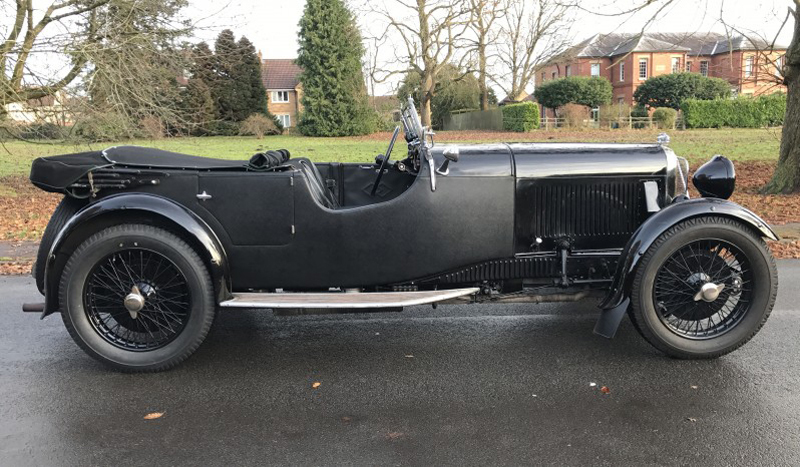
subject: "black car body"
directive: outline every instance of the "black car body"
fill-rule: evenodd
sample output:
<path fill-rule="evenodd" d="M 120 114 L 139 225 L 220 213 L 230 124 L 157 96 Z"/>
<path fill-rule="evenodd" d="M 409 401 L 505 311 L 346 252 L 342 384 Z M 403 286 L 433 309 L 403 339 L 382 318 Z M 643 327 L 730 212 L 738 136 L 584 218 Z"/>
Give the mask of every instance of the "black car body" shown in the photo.
<path fill-rule="evenodd" d="M 762 238 L 778 239 L 765 222 L 753 213 L 727 200 L 735 179 L 732 163 L 718 156 L 697 173 L 695 183 L 708 197 L 688 200 L 688 165 L 664 144 L 630 144 L 516 143 L 512 144 L 432 145 L 411 104 L 403 112 L 408 155 L 397 163 L 382 155 L 372 164 L 315 163 L 303 158 L 288 158 L 288 151 L 261 153 L 249 161 L 217 160 L 129 146 L 35 160 L 30 180 L 39 188 L 67 195 L 46 233 L 34 272 L 46 302 L 38 308 L 46 315 L 59 310 L 71 320 L 103 321 L 100 314 L 91 315 L 85 282 L 70 313 L 65 269 L 78 249 L 98 232 L 126 225 L 150 226 L 180 238 L 199 257 L 213 288 L 213 307 L 382 309 L 457 299 L 476 302 L 570 300 L 597 294 L 604 309 L 596 331 L 612 337 L 623 314 L 638 307 L 631 303 L 636 273 L 650 249 L 671 229 L 700 218 L 735 226 L 764 251 Z M 119 295 L 118 307 L 135 319 L 127 326 L 145 335 L 138 313 L 146 313 L 147 304 L 133 312 L 125 300 L 147 303 L 144 288 L 157 298 L 158 285 L 145 277 L 148 262 L 140 261 L 141 274 L 102 290 Z M 731 280 L 744 281 L 744 268 L 732 267 L 728 278 L 713 279 L 714 255 L 725 261 L 718 245 L 701 256 L 711 262 L 707 272 L 685 272 L 683 283 L 695 295 Z M 124 369 L 162 369 L 178 362 L 173 358 L 130 363 L 104 355 L 99 343 L 89 353 Z M 716 356 L 733 345 L 696 351 L 679 348 L 668 342 L 658 348 L 681 357 Z M 770 294 L 778 286 L 776 277 L 764 286 Z M 78 329 L 72 336 L 92 347 Z M 122 241 L 118 246 L 129 253 L 136 248 Z M 693 307 L 715 302 L 694 298 Z M 187 277 L 175 263 L 175 276 Z M 106 343 L 121 348 L 113 335 Z M 742 253 L 738 263 L 754 259 Z M 95 324 L 95 333 L 111 332 Z M 766 251 L 767 270 L 773 260 Z M 763 306 L 768 316 L 771 302 Z"/>

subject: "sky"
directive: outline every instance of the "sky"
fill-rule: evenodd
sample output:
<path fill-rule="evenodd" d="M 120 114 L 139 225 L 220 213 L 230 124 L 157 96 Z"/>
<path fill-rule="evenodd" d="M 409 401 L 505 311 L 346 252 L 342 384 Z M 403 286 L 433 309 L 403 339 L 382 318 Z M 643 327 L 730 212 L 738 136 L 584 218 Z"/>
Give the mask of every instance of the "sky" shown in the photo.
<path fill-rule="evenodd" d="M 233 30 L 237 37 L 247 36 L 262 53 L 265 58 L 296 58 L 298 23 L 303 12 L 305 0 L 189 0 L 189 4 L 183 13 L 194 25 L 197 39 L 212 43 L 219 32 L 226 28 Z M 647 30 L 664 32 L 725 31 L 720 16 L 728 24 L 772 38 L 781 27 L 791 0 L 675 0 L 674 4 L 659 16 L 659 20 L 650 26 Z M 584 10 L 577 15 L 572 31 L 576 42 L 598 33 L 623 32 L 639 32 L 648 18 L 652 16 L 652 8 L 625 20 L 617 16 L 599 16 L 592 12 L 614 12 L 646 0 L 580 0 Z M 365 37 L 379 35 L 383 31 L 382 18 L 370 10 L 397 5 L 397 0 L 345 0 L 357 9 L 357 20 Z M 378 57 L 386 68 L 399 68 L 395 55 L 402 55 L 399 42 L 379 50 Z M 376 94 L 394 94 L 399 77 L 377 86 Z M 1 30 L 7 29 L 9 3 L 0 0 Z M 56 68 L 63 68 L 68 65 L 62 60 L 44 55 L 45 59 L 37 60 Z M 791 21 L 783 29 L 778 42 L 786 45 L 791 41 Z M 49 4 L 52 0 L 36 0 L 35 5 Z M 496 86 L 498 96 L 505 95 Z M 52 70 L 53 75 L 61 75 L 57 70 Z"/>
<path fill-rule="evenodd" d="M 304 0 L 191 0 L 186 13 L 198 26 L 197 35 L 210 42 L 223 28 L 230 28 L 238 35 L 245 35 L 260 49 L 265 58 L 295 58 L 297 54 L 297 40 L 298 24 L 305 4 Z M 791 1 L 787 0 L 678 0 L 673 6 L 662 12 L 659 20 L 650 26 L 647 30 L 660 32 L 709 31 L 725 32 L 725 26 L 718 18 L 723 17 L 725 23 L 772 38 L 780 29 Z M 634 2 L 623 0 L 585 0 L 581 3 L 587 11 L 579 13 L 573 32 L 576 41 L 589 37 L 596 33 L 621 32 L 639 32 L 648 18 L 652 17 L 652 11 L 646 11 L 625 20 L 617 16 L 599 16 L 592 12 L 611 12 L 630 6 Z M 393 0 L 349 0 L 360 7 L 357 18 L 365 35 L 381 33 L 379 17 L 369 14 L 369 8 L 392 4 Z M 389 81 L 376 89 L 376 95 L 393 93 L 397 80 Z M 782 29 L 778 42 L 788 46 L 791 38 L 791 22 Z M 387 62 L 394 60 L 394 51 L 380 51 L 378 56 Z"/>

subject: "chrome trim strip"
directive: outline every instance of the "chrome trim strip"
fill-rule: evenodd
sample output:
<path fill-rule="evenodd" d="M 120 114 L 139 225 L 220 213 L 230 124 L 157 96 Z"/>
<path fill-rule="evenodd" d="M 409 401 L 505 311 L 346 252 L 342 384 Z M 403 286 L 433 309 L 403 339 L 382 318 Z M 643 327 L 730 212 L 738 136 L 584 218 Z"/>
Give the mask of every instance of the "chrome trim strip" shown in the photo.
<path fill-rule="evenodd" d="M 478 293 L 480 288 L 468 288 L 432 291 L 388 292 L 346 293 L 339 292 L 325 293 L 234 293 L 233 298 L 220 303 L 219 307 L 232 308 L 388 308 L 421 305 L 447 300 Z"/>

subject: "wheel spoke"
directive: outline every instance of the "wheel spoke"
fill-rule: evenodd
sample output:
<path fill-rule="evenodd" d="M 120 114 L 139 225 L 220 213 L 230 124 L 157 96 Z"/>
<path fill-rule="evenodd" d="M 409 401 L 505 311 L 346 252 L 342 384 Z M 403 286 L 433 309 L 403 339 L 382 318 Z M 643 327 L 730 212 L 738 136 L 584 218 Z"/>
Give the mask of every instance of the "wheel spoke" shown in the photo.
<path fill-rule="evenodd" d="M 84 296 L 84 308 L 94 328 L 109 343 L 127 350 L 138 351 L 154 350 L 168 344 L 182 332 L 188 321 L 191 308 L 189 288 L 184 274 L 169 258 L 157 252 L 143 248 L 129 248 L 111 254 L 96 264 L 87 281 Z M 144 298 L 144 308 L 135 313 L 125 308 L 124 299 L 136 286 Z"/>
<path fill-rule="evenodd" d="M 706 239 L 691 242 L 681 247 L 667 258 L 661 266 L 655 277 L 652 293 L 656 311 L 663 323 L 672 331 L 684 337 L 692 339 L 702 339 L 713 338 L 737 325 L 749 309 L 751 300 L 753 276 L 748 266 L 748 258 L 734 245 L 720 239 Z M 704 284 L 725 285 L 713 301 L 694 300 Z M 735 287 L 733 280 L 738 281 Z"/>

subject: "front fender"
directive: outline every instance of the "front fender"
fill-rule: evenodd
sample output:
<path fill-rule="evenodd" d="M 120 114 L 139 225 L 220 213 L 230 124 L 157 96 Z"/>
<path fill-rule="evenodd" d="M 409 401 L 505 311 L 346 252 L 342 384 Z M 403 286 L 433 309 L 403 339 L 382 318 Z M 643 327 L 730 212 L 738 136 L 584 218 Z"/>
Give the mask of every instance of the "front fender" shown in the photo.
<path fill-rule="evenodd" d="M 713 198 L 699 198 L 675 203 L 663 209 L 647 219 L 637 230 L 629 240 L 620 258 L 610 290 L 599 306 L 605 310 L 616 308 L 630 295 L 630 287 L 631 277 L 639 262 L 656 239 L 667 230 L 680 222 L 692 218 L 710 215 L 728 217 L 739 220 L 755 229 L 765 238 L 777 241 L 778 237 L 765 221 L 749 210 L 735 203 L 723 199 Z"/>
<path fill-rule="evenodd" d="M 58 310 L 58 291 L 59 277 L 64 266 L 58 262 L 59 255 L 71 253 L 64 248 L 69 242 L 70 237 L 76 233 L 80 227 L 90 222 L 115 213 L 145 214 L 169 223 L 182 231 L 181 233 L 194 240 L 205 251 L 197 251 L 206 260 L 219 302 L 229 298 L 230 292 L 228 258 L 221 242 L 210 226 L 198 216 L 187 208 L 165 197 L 143 193 L 124 193 L 107 197 L 88 205 L 76 213 L 64 226 L 56 236 L 50 249 L 45 268 L 44 284 L 45 296 L 45 306 L 42 318 Z"/>

